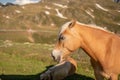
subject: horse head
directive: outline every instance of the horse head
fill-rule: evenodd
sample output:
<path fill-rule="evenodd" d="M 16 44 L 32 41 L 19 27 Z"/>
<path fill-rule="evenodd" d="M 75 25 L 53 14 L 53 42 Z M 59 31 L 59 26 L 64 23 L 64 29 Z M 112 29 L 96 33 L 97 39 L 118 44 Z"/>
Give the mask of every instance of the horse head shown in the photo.
<path fill-rule="evenodd" d="M 62 26 L 58 36 L 58 39 L 52 52 L 52 56 L 55 60 L 59 62 L 60 61 L 70 54 L 72 52 L 79 48 L 81 44 L 80 41 L 83 39 L 81 39 L 77 28 L 78 26 L 77 27 L 77 22 L 74 20 L 66 23 Z"/>

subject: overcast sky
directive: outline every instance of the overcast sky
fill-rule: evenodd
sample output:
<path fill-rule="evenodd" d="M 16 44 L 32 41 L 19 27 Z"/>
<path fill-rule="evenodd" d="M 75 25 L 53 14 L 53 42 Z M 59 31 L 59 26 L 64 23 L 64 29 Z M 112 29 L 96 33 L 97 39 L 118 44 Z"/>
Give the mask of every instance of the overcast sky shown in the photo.
<path fill-rule="evenodd" d="M 9 2 L 22 5 L 25 4 L 31 3 L 35 3 L 41 0 L 0 0 L 0 2 L 4 3 L 4 4 L 8 2 Z"/>

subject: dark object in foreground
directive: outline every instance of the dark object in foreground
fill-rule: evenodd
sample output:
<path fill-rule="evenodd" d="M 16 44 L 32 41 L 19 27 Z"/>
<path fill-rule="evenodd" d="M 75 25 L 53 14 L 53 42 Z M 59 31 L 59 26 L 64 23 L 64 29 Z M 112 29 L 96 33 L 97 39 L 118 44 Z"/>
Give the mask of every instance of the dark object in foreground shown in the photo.
<path fill-rule="evenodd" d="M 120 0 L 114 0 L 114 2 L 118 3 L 119 1 L 120 3 Z"/>
<path fill-rule="evenodd" d="M 77 64 L 75 60 L 69 57 L 67 59 L 52 67 L 47 70 L 47 71 L 40 75 L 40 80 L 61 80 L 68 76 L 73 75 L 75 73 L 77 66 Z"/>

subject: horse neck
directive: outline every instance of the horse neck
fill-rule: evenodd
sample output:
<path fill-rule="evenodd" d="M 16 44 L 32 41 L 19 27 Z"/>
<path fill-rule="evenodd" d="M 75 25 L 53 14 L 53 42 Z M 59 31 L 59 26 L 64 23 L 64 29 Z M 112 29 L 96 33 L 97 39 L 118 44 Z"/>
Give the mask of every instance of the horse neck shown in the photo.
<path fill-rule="evenodd" d="M 108 33 L 102 30 L 90 27 L 85 26 L 83 25 L 79 25 L 79 32 L 81 39 L 82 37 L 82 42 L 81 47 L 84 51 L 85 49 L 85 53 L 86 51 L 88 55 L 92 58 L 97 61 L 101 61 L 99 62 L 103 61 L 105 55 L 104 52 L 105 54 L 104 49 L 105 48 L 104 41 L 105 41 L 104 38 L 105 40 L 104 36 L 107 35 L 108 35 Z"/>

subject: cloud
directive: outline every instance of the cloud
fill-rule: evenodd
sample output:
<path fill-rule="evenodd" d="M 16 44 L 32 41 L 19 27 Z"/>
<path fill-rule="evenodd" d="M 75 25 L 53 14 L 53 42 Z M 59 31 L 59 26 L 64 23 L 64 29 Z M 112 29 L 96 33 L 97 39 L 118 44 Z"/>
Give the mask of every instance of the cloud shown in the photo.
<path fill-rule="evenodd" d="M 16 4 L 23 5 L 31 3 L 36 3 L 40 1 L 41 0 L 16 0 L 14 3 Z"/>

